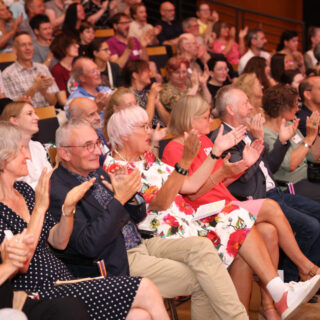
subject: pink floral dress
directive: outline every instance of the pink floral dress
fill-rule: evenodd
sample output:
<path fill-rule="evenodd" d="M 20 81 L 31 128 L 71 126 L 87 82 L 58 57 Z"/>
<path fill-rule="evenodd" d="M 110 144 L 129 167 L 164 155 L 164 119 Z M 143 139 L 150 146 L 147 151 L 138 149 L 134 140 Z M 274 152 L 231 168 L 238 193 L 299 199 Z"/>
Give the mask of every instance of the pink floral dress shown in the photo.
<path fill-rule="evenodd" d="M 166 210 L 160 211 L 148 210 L 148 206 L 154 197 L 170 175 L 174 168 L 157 159 L 151 152 L 147 152 L 143 160 L 128 163 L 124 161 L 114 159 L 112 156 L 108 155 L 103 166 L 108 173 L 118 166 L 127 166 L 129 172 L 134 168 L 138 168 L 141 173 L 142 186 L 139 193 L 144 197 L 147 208 L 147 217 L 138 226 L 139 229 L 146 230 L 152 230 L 159 236 L 163 238 L 179 238 L 193 236 L 206 236 L 212 241 L 226 267 L 232 263 L 251 228 L 255 224 L 256 217 L 245 209 L 231 203 L 225 206 L 219 214 L 197 221 L 192 220 L 195 213 L 194 209 L 178 194 L 170 207 Z"/>

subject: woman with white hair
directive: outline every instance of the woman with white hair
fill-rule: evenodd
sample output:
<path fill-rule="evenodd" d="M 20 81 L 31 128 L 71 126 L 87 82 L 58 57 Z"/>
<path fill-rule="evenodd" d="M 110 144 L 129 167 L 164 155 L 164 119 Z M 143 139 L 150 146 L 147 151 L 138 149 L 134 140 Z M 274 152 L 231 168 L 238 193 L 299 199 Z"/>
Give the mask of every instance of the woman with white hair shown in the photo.
<path fill-rule="evenodd" d="M 34 190 L 44 168 L 51 170 L 51 166 L 47 158 L 46 152 L 44 148 L 40 142 L 34 141 L 31 139 L 33 135 L 39 131 L 38 122 L 39 118 L 36 114 L 34 109 L 32 105 L 26 102 L 12 102 L 7 105 L 4 109 L 0 116 L 0 120 L 7 121 L 17 127 L 21 132 L 23 142 L 25 147 L 30 153 L 30 157 L 27 161 L 28 171 L 28 175 L 19 178 L 19 180 L 28 183 Z"/>
<path fill-rule="evenodd" d="M 150 132 L 147 115 L 144 110 L 138 107 L 131 107 L 113 114 L 108 123 L 108 134 L 112 149 L 112 155 L 107 157 L 104 166 L 105 170 L 111 172 L 120 166 L 125 166 L 129 171 L 136 167 L 141 171 L 142 186 L 140 192 L 144 196 L 148 210 L 146 219 L 140 224 L 140 228 L 150 228 L 162 237 L 207 236 L 215 245 L 224 264 L 228 267 L 232 264 L 235 257 L 239 254 L 249 265 L 258 276 L 268 292 L 276 302 L 276 306 L 283 319 L 293 312 L 301 302 L 309 298 L 319 286 L 320 275 L 318 275 L 307 283 L 289 286 L 281 281 L 272 262 L 265 244 L 254 224 L 264 200 L 253 201 L 250 206 L 246 204 L 242 207 L 238 201 L 226 201 L 227 205 L 212 220 L 192 221 L 195 212 L 191 205 L 187 203 L 180 193 L 185 194 L 195 194 L 198 190 L 209 178 L 211 172 L 217 164 L 217 160 L 228 146 L 237 144 L 243 137 L 243 127 L 236 128 L 230 134 L 222 135 L 221 129 L 214 146 L 206 149 L 202 165 L 188 177 L 188 173 L 194 158 L 198 153 L 200 145 L 196 134 L 192 131 L 188 134 L 183 134 L 184 148 L 176 150 L 179 158 L 173 168 L 157 159 L 149 152 Z M 280 307 L 287 294 L 291 297 L 287 300 L 288 308 Z M 238 165 L 244 170 L 247 165 L 243 159 Z M 315 286 L 313 291 L 302 287 L 309 285 Z M 194 157 L 186 157 L 191 147 Z M 295 306 L 291 305 L 291 300 L 294 295 Z M 311 262 L 305 266 L 305 270 L 312 266 Z M 216 198 L 219 199 L 222 194 L 217 193 Z M 205 104 L 208 112 L 209 112 L 209 105 Z M 209 113 L 205 116 L 208 122 Z M 250 208 L 251 212 L 243 208 Z M 181 114 L 182 119 L 186 116 Z M 299 250 L 296 245 L 295 249 Z"/>
<path fill-rule="evenodd" d="M 148 279 L 142 279 L 138 277 L 111 277 L 73 283 L 69 280 L 75 280 L 64 264 L 52 254 L 48 247 L 48 243 L 53 247 L 59 250 L 64 250 L 68 244 L 73 228 L 74 216 L 76 204 L 93 185 L 95 178 L 86 181 L 69 191 L 62 207 L 60 221 L 56 222 L 47 210 L 49 206 L 49 184 L 51 173 L 47 174 L 45 169 L 40 178 L 35 193 L 30 186 L 23 182 L 15 182 L 17 178 L 28 174 L 27 164 L 28 152 L 25 148 L 19 131 L 9 123 L 4 122 L 0 124 L 0 136 L 7 138 L 0 141 L 0 243 L 5 237 L 5 230 L 11 230 L 13 234 L 21 233 L 23 229 L 27 229 L 27 234 L 33 234 L 35 240 L 31 250 L 19 271 L 24 274 L 17 274 L 13 280 L 14 289 L 32 292 L 37 292 L 40 297 L 50 299 L 68 296 L 79 298 L 86 304 L 91 318 L 99 319 L 136 319 L 140 316 L 144 319 L 169 319 L 158 291 Z M 57 284 L 58 280 L 69 282 L 64 284 Z"/>

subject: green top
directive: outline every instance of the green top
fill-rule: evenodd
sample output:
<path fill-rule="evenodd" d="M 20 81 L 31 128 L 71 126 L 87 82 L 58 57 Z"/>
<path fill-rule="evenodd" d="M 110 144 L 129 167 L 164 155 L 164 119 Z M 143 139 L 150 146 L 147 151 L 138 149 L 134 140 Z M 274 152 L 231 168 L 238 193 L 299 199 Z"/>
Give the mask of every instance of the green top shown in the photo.
<path fill-rule="evenodd" d="M 315 161 L 315 160 L 310 150 L 304 160 L 300 164 L 294 171 L 290 171 L 290 157 L 292 152 L 298 148 L 303 141 L 304 137 L 300 131 L 301 130 L 297 130 L 293 138 L 290 139 L 290 146 L 288 149 L 279 169 L 274 175 L 274 178 L 277 180 L 294 183 L 296 183 L 301 180 L 307 179 L 307 160 L 311 161 Z M 265 143 L 269 146 L 269 151 L 271 151 L 278 136 L 278 133 L 269 128 L 264 125 L 264 139 Z"/>

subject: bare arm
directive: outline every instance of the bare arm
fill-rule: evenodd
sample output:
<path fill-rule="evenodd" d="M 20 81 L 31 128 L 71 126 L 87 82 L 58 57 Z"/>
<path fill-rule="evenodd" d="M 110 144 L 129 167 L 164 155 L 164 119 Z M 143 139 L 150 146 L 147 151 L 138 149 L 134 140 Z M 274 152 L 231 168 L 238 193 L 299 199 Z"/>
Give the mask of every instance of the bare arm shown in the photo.
<path fill-rule="evenodd" d="M 62 14 L 60 17 L 56 18 L 55 12 L 53 10 L 49 9 L 47 9 L 46 11 L 45 9 L 45 14 L 48 16 L 53 28 L 56 29 L 58 29 L 63 23 L 65 19 L 65 14 Z"/>
<path fill-rule="evenodd" d="M 94 25 L 101 17 L 105 12 L 107 9 L 109 1 L 107 0 L 103 2 L 102 3 L 101 8 L 94 14 L 88 17 L 87 20 L 90 23 Z"/>
<path fill-rule="evenodd" d="M 239 32 L 239 51 L 242 56 L 245 52 L 246 50 L 245 39 L 246 34 L 247 36 L 248 27 L 245 27 L 244 29 Z"/>

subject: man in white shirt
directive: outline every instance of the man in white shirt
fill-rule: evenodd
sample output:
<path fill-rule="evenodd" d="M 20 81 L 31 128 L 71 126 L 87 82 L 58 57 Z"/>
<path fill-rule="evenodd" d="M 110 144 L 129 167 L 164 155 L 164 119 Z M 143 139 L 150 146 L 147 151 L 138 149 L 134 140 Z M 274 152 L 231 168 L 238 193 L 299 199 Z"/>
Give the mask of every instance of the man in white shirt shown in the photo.
<path fill-rule="evenodd" d="M 304 58 L 306 67 L 306 69 L 313 69 L 314 66 L 318 64 L 318 62 L 316 58 L 315 57 L 313 49 L 320 43 L 320 28 L 318 27 L 311 26 L 308 31 L 308 36 L 311 46 L 310 50 L 309 50 L 304 54 Z"/>
<path fill-rule="evenodd" d="M 255 28 L 257 29 L 250 29 L 247 34 L 246 37 L 247 44 L 249 49 L 248 50 L 240 59 L 238 68 L 238 72 L 240 75 L 243 71 L 247 63 L 251 58 L 255 56 L 259 56 L 265 58 L 265 59 L 269 59 L 270 55 L 268 52 L 264 51 L 265 45 L 267 43 L 267 39 L 266 38 L 263 30 L 259 28 Z"/>

